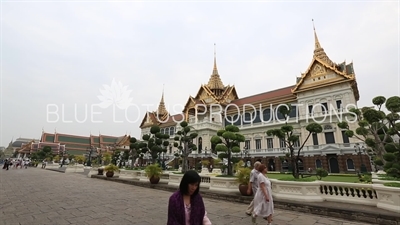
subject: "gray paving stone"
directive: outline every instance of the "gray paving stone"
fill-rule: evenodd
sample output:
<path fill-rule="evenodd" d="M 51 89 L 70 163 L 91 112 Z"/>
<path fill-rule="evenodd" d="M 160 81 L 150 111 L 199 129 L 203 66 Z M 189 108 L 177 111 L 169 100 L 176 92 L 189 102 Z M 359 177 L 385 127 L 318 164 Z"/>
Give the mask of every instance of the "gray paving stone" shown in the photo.
<path fill-rule="evenodd" d="M 167 205 L 170 192 L 140 187 L 96 179 L 90 179 L 81 174 L 73 173 L 61 173 L 33 168 L 25 170 L 12 169 L 8 171 L 0 170 L 0 225 L 67 225 L 71 224 L 90 225 L 165 225 L 167 218 Z M 214 225 L 246 225 L 251 224 L 251 218 L 243 213 L 248 206 L 241 204 L 205 198 L 207 212 Z M 359 225 L 364 224 L 332 218 L 276 209 L 273 224 L 278 225 L 287 225 L 291 224 L 302 225 L 331 225 L 335 224 L 342 225 Z M 259 225 L 266 224 L 265 220 L 258 218 Z"/>

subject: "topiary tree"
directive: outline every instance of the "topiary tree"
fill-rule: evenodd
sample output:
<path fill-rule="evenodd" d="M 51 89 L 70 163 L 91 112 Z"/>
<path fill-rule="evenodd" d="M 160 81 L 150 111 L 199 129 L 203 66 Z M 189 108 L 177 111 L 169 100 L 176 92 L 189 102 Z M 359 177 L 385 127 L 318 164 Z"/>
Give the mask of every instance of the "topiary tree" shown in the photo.
<path fill-rule="evenodd" d="M 169 134 L 163 134 L 159 131 L 161 130 L 159 126 L 152 126 L 150 129 L 150 134 L 147 134 L 143 135 L 143 142 L 140 143 L 138 147 L 141 149 L 141 153 L 144 154 L 149 153 L 152 159 L 152 164 L 158 163 L 157 162 L 158 157 L 159 159 L 160 154 L 164 152 L 164 153 L 167 152 L 167 146 L 169 146 L 169 143 L 168 139 L 170 138 Z"/>
<path fill-rule="evenodd" d="M 186 121 L 184 121 L 180 123 L 181 130 L 177 131 L 177 132 L 174 138 L 175 142 L 174 143 L 174 147 L 176 147 L 179 149 L 182 160 L 182 173 L 184 173 L 189 170 L 189 166 L 187 162 L 189 154 L 193 151 L 197 150 L 197 148 L 195 144 L 193 144 L 193 139 L 195 139 L 198 135 L 196 132 L 192 131 L 192 129 L 188 124 Z"/>
<path fill-rule="evenodd" d="M 275 136 L 285 142 L 285 146 L 288 151 L 287 157 L 290 159 L 292 171 L 292 174 L 295 179 L 298 179 L 300 174 L 298 162 L 299 164 L 300 154 L 305 144 L 308 140 L 311 135 L 315 133 L 322 133 L 322 126 L 315 122 L 307 124 L 306 129 L 308 133 L 303 142 L 304 143 L 300 143 L 300 139 L 299 135 L 295 134 L 293 126 L 288 125 L 287 119 L 292 109 L 290 104 L 279 106 L 278 110 L 283 116 L 286 122 L 281 128 L 277 129 L 271 129 L 266 132 L 268 136 Z M 296 150 L 295 148 L 296 144 L 299 144 L 299 148 Z"/>
<path fill-rule="evenodd" d="M 317 168 L 316 171 L 316 176 L 318 180 L 323 180 L 321 179 L 328 176 L 328 171 L 324 170 L 326 169 L 321 168 Z"/>
<path fill-rule="evenodd" d="M 218 158 L 222 159 L 226 158 L 228 162 L 227 169 L 228 169 L 227 174 L 227 175 L 232 176 L 233 174 L 232 163 L 233 158 L 234 158 L 232 153 L 239 153 L 240 151 L 240 143 L 245 141 L 245 137 L 241 134 L 238 132 L 240 131 L 238 127 L 233 125 L 227 125 L 224 130 L 219 130 L 216 135 L 211 138 L 211 143 L 215 144 L 215 150 L 222 153 L 218 154 Z"/>
<path fill-rule="evenodd" d="M 358 126 L 355 131 L 351 130 L 347 121 L 344 121 L 338 124 L 339 127 L 345 130 L 347 136 L 356 138 L 362 141 L 367 145 L 369 154 L 375 166 L 382 166 L 388 175 L 394 177 L 400 177 L 400 150 L 399 143 L 395 143 L 393 137 L 396 136 L 400 138 L 400 123 L 398 122 L 400 118 L 399 114 L 400 112 L 400 97 L 396 96 L 391 97 L 386 100 L 386 98 L 382 96 L 378 96 L 372 99 L 373 107 L 366 107 L 359 109 L 355 108 L 350 110 L 358 117 L 356 121 Z M 389 113 L 386 113 L 382 110 L 384 105 Z"/>

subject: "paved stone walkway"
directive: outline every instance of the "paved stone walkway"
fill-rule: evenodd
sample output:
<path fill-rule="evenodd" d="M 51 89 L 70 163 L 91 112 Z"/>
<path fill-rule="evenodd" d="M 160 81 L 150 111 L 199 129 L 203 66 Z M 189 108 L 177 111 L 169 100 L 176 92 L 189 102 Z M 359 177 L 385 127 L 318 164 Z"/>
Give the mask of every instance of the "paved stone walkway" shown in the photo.
<path fill-rule="evenodd" d="M 80 174 L 67 174 L 43 170 L 38 168 L 30 168 L 26 169 L 12 169 L 8 171 L 0 169 L 0 225 L 60 225 L 67 224 L 90 225 L 166 225 L 168 199 L 171 193 L 163 191 L 145 188 L 97 179 L 88 178 Z M 251 219 L 244 214 L 246 205 L 213 200 L 205 198 L 206 209 L 214 225 L 251 225 Z M 273 225 L 360 225 L 365 223 L 358 223 L 289 211 L 276 209 Z M 263 220 L 258 224 L 267 224 Z"/>

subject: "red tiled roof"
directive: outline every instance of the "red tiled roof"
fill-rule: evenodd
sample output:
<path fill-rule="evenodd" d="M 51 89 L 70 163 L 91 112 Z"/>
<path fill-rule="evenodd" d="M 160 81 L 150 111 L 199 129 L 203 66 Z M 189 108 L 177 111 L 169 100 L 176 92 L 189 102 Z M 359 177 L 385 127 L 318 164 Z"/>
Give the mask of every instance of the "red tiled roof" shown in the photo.
<path fill-rule="evenodd" d="M 294 85 L 291 86 L 266 92 L 238 99 L 231 102 L 231 104 L 234 104 L 240 106 L 246 104 L 250 104 L 255 102 L 259 102 L 264 100 L 273 99 L 277 99 L 281 97 L 286 97 L 292 95 L 292 89 L 296 86 Z"/>

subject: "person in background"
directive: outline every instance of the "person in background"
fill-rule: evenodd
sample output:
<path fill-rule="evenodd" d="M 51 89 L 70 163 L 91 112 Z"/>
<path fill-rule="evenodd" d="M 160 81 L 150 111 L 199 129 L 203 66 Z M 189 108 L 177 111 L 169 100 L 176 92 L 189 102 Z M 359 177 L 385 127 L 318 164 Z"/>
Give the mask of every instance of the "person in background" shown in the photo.
<path fill-rule="evenodd" d="M 169 199 L 168 210 L 168 216 L 167 225 L 213 225 L 207 216 L 203 199 L 199 193 L 201 178 L 196 171 L 191 170 L 186 172 L 183 177 L 179 186 L 179 190 L 172 194 Z"/>
<path fill-rule="evenodd" d="M 250 174 L 250 178 L 247 192 L 250 196 L 251 192 L 253 196 L 255 195 L 258 188 L 258 183 L 257 181 L 259 172 L 258 171 L 258 167 L 262 164 L 258 161 L 257 160 L 254 164 L 254 168 L 252 170 Z M 245 213 L 249 216 L 251 216 L 254 209 L 254 198 L 253 198 Z"/>
<path fill-rule="evenodd" d="M 272 194 L 271 184 L 270 180 L 266 177 L 267 171 L 267 167 L 263 164 L 258 167 L 259 174 L 258 175 L 258 188 L 254 198 L 254 209 L 252 217 L 252 223 L 256 225 L 256 219 L 257 217 L 261 217 L 267 219 L 268 223 L 268 225 L 272 225 L 272 216 L 274 212 L 274 206 Z"/>

